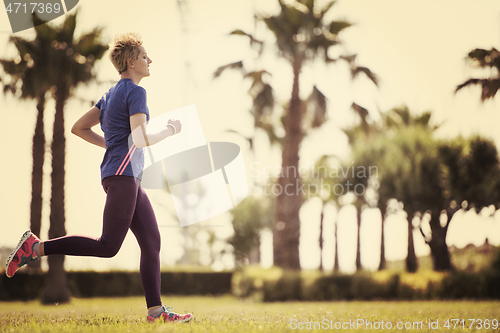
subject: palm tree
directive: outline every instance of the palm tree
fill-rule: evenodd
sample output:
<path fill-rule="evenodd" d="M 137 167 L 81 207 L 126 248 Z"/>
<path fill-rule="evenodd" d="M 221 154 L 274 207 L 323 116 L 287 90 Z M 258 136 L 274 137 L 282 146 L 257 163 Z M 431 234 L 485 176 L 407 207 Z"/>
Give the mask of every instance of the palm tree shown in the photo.
<path fill-rule="evenodd" d="M 52 195 L 50 205 L 50 220 L 49 239 L 66 235 L 64 224 L 64 173 L 65 151 L 64 124 L 64 106 L 76 86 L 81 82 L 87 82 L 94 78 L 92 71 L 95 61 L 102 58 L 108 46 L 99 42 L 102 29 L 98 28 L 74 41 L 74 34 L 77 11 L 71 15 L 67 15 L 62 27 L 53 27 L 47 24 L 38 24 L 39 19 L 34 16 L 36 36 L 33 42 L 25 42 L 17 38 L 10 39 L 19 45 L 29 47 L 19 52 L 23 54 L 21 65 L 8 63 L 7 67 L 14 66 L 9 70 L 20 73 L 26 68 L 31 69 L 17 76 L 17 80 L 27 87 L 33 87 L 32 90 L 24 89 L 31 92 L 38 98 L 39 112 L 38 119 L 43 118 L 43 109 L 45 92 L 50 89 L 56 102 L 56 112 L 54 122 L 54 130 L 52 144 Z M 49 264 L 49 270 L 44 291 L 42 297 L 42 302 L 47 303 L 65 302 L 69 300 L 69 296 L 64 269 L 64 256 L 50 256 L 48 260 Z M 44 151 L 37 146 L 37 154 Z M 41 129 L 44 125 L 40 120 Z"/>
<path fill-rule="evenodd" d="M 278 0 L 280 8 L 279 14 L 266 17 L 255 16 L 257 20 L 264 22 L 266 28 L 272 32 L 275 38 L 278 54 L 290 64 L 293 75 L 293 81 L 290 101 L 284 108 L 281 121 L 285 133 L 283 137 L 272 137 L 281 143 L 282 151 L 282 167 L 286 172 L 279 178 L 278 183 L 281 189 L 288 189 L 289 196 L 283 191 L 277 196 L 276 209 L 276 225 L 273 232 L 274 240 L 274 263 L 282 268 L 300 269 L 299 254 L 298 250 L 300 229 L 299 211 L 304 199 L 300 193 L 301 179 L 298 173 L 299 161 L 299 151 L 302 140 L 309 132 L 321 126 L 326 120 L 326 97 L 315 85 L 308 99 L 304 101 L 299 97 L 300 75 L 305 65 L 321 57 L 325 63 L 332 63 L 340 59 L 349 62 L 353 78 L 360 73 L 366 74 L 373 82 L 377 82 L 376 76 L 365 67 L 359 67 L 355 65 L 355 56 L 341 56 L 336 59 L 331 58 L 329 54 L 330 48 L 341 44 L 338 34 L 352 24 L 344 20 L 326 22 L 326 17 L 333 5 L 333 0 L 320 9 L 315 0 L 297 0 L 292 3 L 286 3 L 282 0 Z M 238 29 L 231 34 L 248 36 L 251 44 L 259 47 L 259 52 L 263 51 L 263 43 L 250 34 Z M 238 63 L 220 67 L 216 74 L 220 74 L 222 70 Z M 269 119 L 270 114 L 257 116 L 260 119 Z M 275 136 L 276 132 L 269 129 L 268 133 Z M 272 107 L 264 110 L 274 111 L 274 100 Z M 268 97 L 273 90 L 266 89 Z"/>
<path fill-rule="evenodd" d="M 313 195 L 319 197 L 321 201 L 320 226 L 319 225 L 320 232 L 319 237 L 320 259 L 319 271 L 323 271 L 323 249 L 324 227 L 324 218 L 325 208 L 328 203 L 334 203 L 337 208 L 338 213 L 340 205 L 338 196 L 334 193 L 334 187 L 337 183 L 338 179 L 331 177 L 334 173 L 334 166 L 338 161 L 336 157 L 332 155 L 322 155 L 316 162 L 313 170 L 312 171 L 312 177 L 309 177 L 304 181 L 309 184 L 317 186 L 317 190 L 315 194 L 309 192 L 308 196 Z M 335 253 L 334 264 L 334 273 L 339 271 L 338 254 L 337 221 L 334 221 L 334 228 Z M 331 159 L 335 157 L 335 162 Z M 329 189 L 329 191 L 325 191 L 325 189 Z"/>
<path fill-rule="evenodd" d="M 416 272 L 418 268 L 418 264 L 415 250 L 413 233 L 414 229 L 413 220 L 415 215 L 423 207 L 414 205 L 420 192 L 409 190 L 415 188 L 420 189 L 418 182 L 427 182 L 427 179 L 419 178 L 421 174 L 409 172 L 410 174 L 402 175 L 407 183 L 394 186 L 394 179 L 388 176 L 385 180 L 391 184 L 384 184 L 384 187 L 395 188 L 398 195 L 396 198 L 403 202 L 408 221 L 408 243 L 406 263 L 406 270 L 410 272 Z M 431 112 L 426 112 L 419 116 L 413 116 L 407 106 L 402 107 L 395 108 L 388 112 L 384 117 L 384 123 L 388 129 L 392 128 L 402 130 L 408 129 L 415 126 L 423 129 L 430 136 L 434 130 L 439 126 L 430 126 Z M 404 147 L 403 152 L 407 149 L 411 149 L 411 156 L 407 154 L 407 162 L 412 165 L 412 170 L 419 170 L 421 167 L 418 160 L 420 154 L 426 159 L 426 151 L 418 148 L 423 144 L 413 142 L 413 136 L 408 141 L 408 146 Z M 405 140 L 408 136 L 403 136 L 401 140 Z"/>
<path fill-rule="evenodd" d="M 382 114 L 382 123 L 369 123 L 368 118 L 368 112 L 359 106 L 353 107 L 360 116 L 361 120 L 360 124 L 345 130 L 352 148 L 352 158 L 356 165 L 365 168 L 376 165 L 379 171 L 374 184 L 370 185 L 370 179 L 358 178 L 351 180 L 356 184 L 360 183 L 367 187 L 372 186 L 377 190 L 377 206 L 380 210 L 382 219 L 381 242 L 381 249 L 379 269 L 383 269 L 385 265 L 385 248 L 384 225 L 386 216 L 392 212 L 387 202 L 392 198 L 396 198 L 405 204 L 404 208 L 408 214 L 408 253 L 406 262 L 408 271 L 416 271 L 417 264 L 414 246 L 412 221 L 414 216 L 421 208 L 420 206 L 415 207 L 416 197 L 421 194 L 418 186 L 420 174 L 416 172 L 420 166 L 408 167 L 412 163 L 421 163 L 415 161 L 420 154 L 425 156 L 425 148 L 423 153 L 417 149 L 420 141 L 414 141 L 419 139 L 412 134 L 414 128 L 423 128 L 429 137 L 435 128 L 429 124 L 430 113 L 425 113 L 419 116 L 413 116 L 407 107 L 395 108 L 386 113 Z M 365 197 L 358 196 L 355 204 L 358 212 L 358 249 L 356 259 L 356 269 L 361 269 L 359 232 L 361 207 L 368 204 Z M 391 138 L 391 135 L 397 136 L 398 140 Z M 409 156 L 401 161 L 401 156 Z"/>
<path fill-rule="evenodd" d="M 11 36 L 8 40 L 16 47 L 18 54 L 15 60 L 0 59 L 0 63 L 3 67 L 4 72 L 12 77 L 8 83 L 3 79 L 4 93 L 10 92 L 14 95 L 22 99 L 35 99 L 37 102 L 37 115 L 32 147 L 33 160 L 32 171 L 32 193 L 30 207 L 30 230 L 40 238 L 42 206 L 43 167 L 45 154 L 44 113 L 46 97 L 45 96 L 50 87 L 49 83 L 46 79 L 50 73 L 50 68 L 48 65 L 52 50 L 50 46 L 53 37 L 50 33 L 50 29 L 45 25 L 37 25 L 36 30 L 36 36 L 34 40 L 26 40 L 20 37 Z M 30 264 L 29 267 L 35 269 L 40 269 L 40 260 Z"/>
<path fill-rule="evenodd" d="M 340 207 L 341 206 L 337 205 L 337 218 L 334 225 L 334 235 L 335 245 L 334 252 L 335 250 L 334 261 L 333 273 L 338 273 L 340 270 L 339 264 L 338 245 L 338 212 L 340 211 Z"/>
<path fill-rule="evenodd" d="M 428 128 L 432 131 L 438 128 L 437 126 L 433 127 L 429 124 L 431 114 L 427 111 L 421 115 L 416 117 L 412 115 L 406 105 L 398 108 L 395 108 L 386 113 L 382 114 L 382 126 L 380 130 L 385 135 L 401 129 L 401 127 L 406 127 L 414 125 L 419 125 Z M 394 200 L 394 196 L 397 191 L 398 183 L 394 177 L 383 177 L 383 183 L 379 182 L 378 199 L 378 207 L 381 213 L 382 220 L 381 247 L 380 261 L 378 270 L 382 270 L 386 268 L 385 249 L 385 236 L 384 227 L 387 216 L 394 213 L 398 210 L 395 206 L 390 204 L 391 200 Z M 409 231 L 413 229 L 409 221 L 408 228 L 409 228 L 408 241 L 408 255 L 406 260 L 407 270 L 416 270 L 416 256 L 414 256 L 414 250 L 413 233 Z M 411 212 L 407 216 L 414 216 Z"/>
<path fill-rule="evenodd" d="M 471 62 L 473 67 L 480 69 L 490 69 L 494 76 L 487 78 L 472 78 L 457 86 L 455 92 L 456 92 L 465 87 L 473 85 L 481 85 L 481 102 L 494 97 L 500 87 L 500 52 L 494 48 L 490 50 L 480 49 L 475 49 L 468 54 L 467 59 Z"/>
<path fill-rule="evenodd" d="M 74 35 L 76 24 L 77 11 L 73 14 L 67 15 L 61 27 L 53 27 L 46 25 L 46 30 L 37 30 L 37 33 L 45 32 L 52 37 L 50 45 L 52 49 L 51 55 L 47 66 L 50 70 L 47 80 L 54 89 L 53 96 L 56 102 L 56 109 L 53 130 L 53 138 L 51 147 L 52 155 L 52 182 L 50 208 L 50 220 L 49 239 L 66 235 L 65 226 L 64 195 L 65 173 L 64 167 L 65 163 L 64 107 L 66 102 L 71 96 L 74 90 L 79 84 L 88 82 L 94 78 L 93 68 L 96 61 L 102 58 L 108 46 L 100 42 L 102 28 L 97 28 L 75 40 Z M 69 300 L 69 296 L 64 269 L 64 256 L 57 255 L 48 257 L 49 268 L 44 291 L 42 295 L 42 302 L 47 303 L 65 302 Z"/>
<path fill-rule="evenodd" d="M 370 123 L 370 118 L 368 110 L 355 103 L 350 106 L 360 120 L 359 124 L 347 129 L 343 130 L 347 137 L 349 145 L 352 146 L 361 142 L 368 143 L 374 133 L 376 128 L 374 123 Z M 355 262 L 356 270 L 358 271 L 362 270 L 361 257 L 361 241 L 360 237 L 361 225 L 361 217 L 363 209 L 369 204 L 363 195 L 356 195 L 356 201 L 353 203 L 356 209 L 357 227 L 357 236 L 356 257 Z M 368 179 L 355 177 L 354 179 L 347 179 L 355 186 L 360 184 L 366 189 L 368 185 Z M 367 164 L 364 168 L 370 168 Z"/>

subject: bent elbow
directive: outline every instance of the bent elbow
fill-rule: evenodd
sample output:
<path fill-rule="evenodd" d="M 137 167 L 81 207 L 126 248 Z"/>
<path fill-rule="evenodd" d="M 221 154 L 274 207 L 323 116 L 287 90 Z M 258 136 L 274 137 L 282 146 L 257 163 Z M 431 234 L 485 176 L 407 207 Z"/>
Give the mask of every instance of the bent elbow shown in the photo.
<path fill-rule="evenodd" d="M 134 145 L 138 148 L 145 148 L 147 146 L 145 142 L 143 141 L 145 140 L 132 140 Z"/>
<path fill-rule="evenodd" d="M 71 133 L 78 136 L 80 135 L 78 133 L 79 131 L 76 125 L 73 125 L 71 129 Z"/>
<path fill-rule="evenodd" d="M 132 141 L 134 145 L 138 148 L 145 148 L 147 145 L 145 138 L 140 135 L 137 135 L 140 133 L 133 132 L 132 135 Z"/>
<path fill-rule="evenodd" d="M 140 149 L 143 148 L 147 147 L 146 146 L 145 144 L 140 144 L 134 143 L 135 146 Z"/>

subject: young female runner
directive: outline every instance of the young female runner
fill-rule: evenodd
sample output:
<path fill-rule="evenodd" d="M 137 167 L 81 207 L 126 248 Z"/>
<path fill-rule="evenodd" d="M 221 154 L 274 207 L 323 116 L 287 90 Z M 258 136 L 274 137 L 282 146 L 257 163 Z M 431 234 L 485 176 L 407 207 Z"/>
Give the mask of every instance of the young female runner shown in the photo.
<path fill-rule="evenodd" d="M 146 90 L 138 85 L 143 78 L 150 76 L 149 66 L 152 62 L 143 46 L 141 37 L 134 32 L 117 36 L 111 48 L 110 58 L 121 77 L 120 81 L 103 96 L 98 103 L 79 119 L 72 128 L 72 133 L 91 143 L 106 149 L 101 167 L 101 175 L 102 185 L 107 195 L 104 210 L 102 236 L 97 239 L 79 236 L 66 236 L 42 242 L 29 231 L 25 232 L 16 248 L 7 261 L 6 275 L 11 278 L 20 267 L 45 255 L 59 254 L 80 256 L 111 257 L 117 254 L 129 229 L 134 233 L 141 250 L 140 275 L 148 309 L 147 321 L 151 322 L 162 320 L 166 322 L 189 321 L 194 317 L 190 314 L 180 315 L 162 306 L 160 291 L 160 235 L 153 209 L 145 192 L 140 186 L 144 161 L 143 148 L 156 143 L 181 131 L 181 123 L 177 120 L 169 120 L 164 129 L 157 133 L 148 133 L 145 126 L 149 120 L 149 112 L 146 101 Z M 91 129 L 99 123 L 104 133 L 104 138 Z M 132 139 L 129 144 L 129 136 L 132 132 Z"/>

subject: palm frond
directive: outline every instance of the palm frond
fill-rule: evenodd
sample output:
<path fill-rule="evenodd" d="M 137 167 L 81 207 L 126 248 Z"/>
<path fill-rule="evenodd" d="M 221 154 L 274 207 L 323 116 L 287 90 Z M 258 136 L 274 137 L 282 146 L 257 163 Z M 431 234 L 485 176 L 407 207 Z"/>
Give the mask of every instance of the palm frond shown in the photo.
<path fill-rule="evenodd" d="M 355 127 L 351 127 L 353 128 L 345 128 L 341 129 L 347 137 L 349 145 L 353 145 L 355 143 L 357 136 L 358 138 L 358 133 L 360 133 L 360 132 L 359 128 Z"/>
<path fill-rule="evenodd" d="M 414 121 L 416 122 L 414 123 L 421 125 L 427 128 L 430 122 L 430 119 L 432 115 L 431 112 L 424 112 L 419 116 L 415 117 Z"/>
<path fill-rule="evenodd" d="M 251 112 L 255 117 L 261 117 L 269 115 L 273 112 L 274 108 L 275 101 L 273 88 L 268 83 L 263 83 L 257 93 L 253 97 L 253 104 Z"/>
<path fill-rule="evenodd" d="M 357 55 L 358 54 L 351 54 L 349 55 L 343 55 L 339 56 L 339 59 L 343 60 L 347 62 L 349 66 L 354 67 L 355 62 Z"/>
<path fill-rule="evenodd" d="M 336 36 L 327 33 L 323 33 L 316 35 L 313 33 L 310 37 L 309 41 L 307 43 L 307 49 L 312 51 L 314 55 L 318 54 L 318 51 L 322 49 L 325 52 L 324 55 L 326 59 L 329 59 L 328 53 L 328 49 L 333 46 L 340 44 L 340 43 L 336 38 Z"/>
<path fill-rule="evenodd" d="M 100 37 L 101 39 L 103 28 L 96 28 L 89 33 L 88 33 L 80 37 L 76 45 L 76 48 L 80 54 L 86 57 L 91 56 L 91 60 L 94 61 L 98 59 L 101 59 L 104 54 L 108 49 L 108 46 L 100 43 Z"/>
<path fill-rule="evenodd" d="M 455 90 L 455 93 L 464 88 L 471 85 L 481 84 L 482 79 L 476 79 L 472 78 L 474 79 L 469 79 L 463 83 L 457 86 Z"/>
<path fill-rule="evenodd" d="M 500 68 L 500 52 L 494 48 L 490 50 L 480 49 L 479 48 L 472 51 L 468 54 L 468 59 L 475 63 L 476 63 L 477 67 L 483 68 L 488 67 L 493 67 Z"/>
<path fill-rule="evenodd" d="M 455 93 L 467 86 L 476 85 L 481 85 L 481 102 L 494 97 L 500 88 L 500 78 L 493 78 L 491 79 L 470 79 L 463 83 L 457 86 Z"/>
<path fill-rule="evenodd" d="M 332 6 L 336 4 L 336 1 L 329 1 L 320 11 L 318 17 L 322 18 L 332 7 Z"/>
<path fill-rule="evenodd" d="M 61 40 L 66 41 L 69 45 L 69 43 L 73 43 L 73 39 L 76 26 L 76 17 L 78 13 L 78 8 L 74 13 L 70 14 L 67 14 L 61 30 L 59 31 L 61 38 Z"/>
<path fill-rule="evenodd" d="M 327 121 L 327 99 L 325 95 L 316 87 L 318 86 L 313 86 L 313 89 L 310 95 L 307 99 L 306 103 L 307 107 L 307 114 L 309 114 L 310 122 L 309 126 L 312 128 L 318 128 L 322 125 Z"/>
<path fill-rule="evenodd" d="M 351 106 L 351 107 L 359 117 L 361 121 L 361 127 L 364 133 L 367 134 L 370 132 L 370 126 L 368 122 L 369 116 L 369 111 L 365 108 L 353 102 Z"/>
<path fill-rule="evenodd" d="M 15 61 L 11 60 L 0 60 L 0 66 L 1 64 L 5 73 L 10 75 L 16 79 L 21 77 L 23 73 L 25 73 L 26 69 L 25 62 L 24 64 L 22 60 L 20 63 L 16 63 Z"/>
<path fill-rule="evenodd" d="M 15 85 L 9 84 L 5 84 L 7 85 L 4 85 L 3 89 L 3 93 L 6 94 L 9 92 L 14 95 L 16 92 L 16 90 Z"/>
<path fill-rule="evenodd" d="M 339 20 L 335 21 L 332 21 L 329 25 L 329 32 L 334 35 L 338 35 L 341 31 L 353 25 L 352 23 L 346 20 Z"/>
<path fill-rule="evenodd" d="M 257 45 L 259 54 L 261 54 L 263 50 L 263 41 L 257 39 L 251 34 L 247 33 L 240 29 L 236 29 L 229 34 L 231 35 L 235 35 L 244 36 L 248 37 L 250 41 L 250 44 L 252 47 Z"/>
<path fill-rule="evenodd" d="M 243 66 L 243 62 L 242 61 L 239 61 L 218 67 L 213 76 L 214 79 L 220 76 L 225 70 L 230 69 L 235 69 L 241 71 L 245 76 L 245 71 Z"/>
<path fill-rule="evenodd" d="M 256 87 L 260 85 L 264 85 L 263 75 L 266 74 L 271 75 L 272 74 L 265 70 L 258 70 L 260 71 L 255 71 L 249 72 L 244 74 L 244 78 L 248 78 L 248 79 L 252 80 L 252 84 L 250 90 L 250 91 L 254 89 Z"/>
<path fill-rule="evenodd" d="M 389 111 L 391 113 L 397 118 L 399 119 L 399 124 L 402 125 L 408 126 L 412 124 L 412 116 L 409 108 L 405 105 L 402 106 L 394 108 Z"/>
<path fill-rule="evenodd" d="M 297 0 L 297 3 L 301 3 L 300 4 L 305 6 L 310 12 L 314 10 L 314 8 L 315 0 Z"/>
<path fill-rule="evenodd" d="M 369 69 L 367 67 L 357 66 L 351 70 L 352 77 L 353 79 L 355 78 L 361 73 L 365 74 L 377 87 L 379 82 L 378 76 Z"/>
<path fill-rule="evenodd" d="M 15 36 L 11 36 L 9 39 L 10 42 L 14 44 L 14 45 L 17 49 L 21 58 L 24 58 L 25 55 L 30 53 L 32 49 L 31 42 L 20 37 Z"/>
<path fill-rule="evenodd" d="M 277 47 L 279 51 L 285 58 L 289 60 L 293 59 L 293 57 L 295 50 L 295 42 L 293 37 L 297 35 L 298 31 L 289 25 L 285 22 L 283 22 L 283 18 L 279 16 L 271 16 L 263 19 L 263 21 L 266 25 L 269 30 L 275 35 Z"/>
<path fill-rule="evenodd" d="M 500 88 L 500 79 L 496 78 L 494 79 L 487 79 L 483 81 L 482 87 L 481 100 L 484 101 L 486 100 L 494 97 Z"/>

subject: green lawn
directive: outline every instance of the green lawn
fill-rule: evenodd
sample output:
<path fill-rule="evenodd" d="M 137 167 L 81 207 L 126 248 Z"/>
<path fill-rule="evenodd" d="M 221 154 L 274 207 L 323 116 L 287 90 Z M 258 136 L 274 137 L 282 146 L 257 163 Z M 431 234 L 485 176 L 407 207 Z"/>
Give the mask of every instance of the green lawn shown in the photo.
<path fill-rule="evenodd" d="M 114 298 L 75 299 L 69 304 L 54 306 L 41 306 L 38 301 L 25 302 L 0 302 L 0 332 L 140 332 L 269 332 L 298 331 L 300 326 L 306 328 L 316 322 L 316 331 L 335 330 L 344 326 L 345 331 L 356 332 L 367 332 L 367 322 L 371 322 L 374 331 L 395 332 L 437 332 L 452 331 L 457 332 L 492 331 L 500 319 L 500 302 L 474 302 L 470 301 L 456 302 L 429 301 L 407 302 L 310 302 L 260 303 L 239 300 L 229 296 L 223 297 L 164 297 L 165 305 L 173 305 L 176 312 L 192 312 L 196 318 L 189 324 L 148 324 L 145 320 L 144 298 L 140 297 Z M 447 319 L 465 319 L 453 329 L 454 322 L 450 321 L 450 328 L 443 327 Z M 472 321 L 468 319 L 481 319 L 483 325 L 489 325 L 490 329 L 478 329 L 479 322 L 475 321 L 473 327 L 469 328 Z M 439 329 L 429 329 L 429 320 L 438 321 Z M 398 322 L 409 325 L 414 328 L 406 330 L 397 328 Z M 387 329 L 388 323 L 392 324 L 392 329 Z M 416 324 L 422 320 L 422 326 Z"/>

